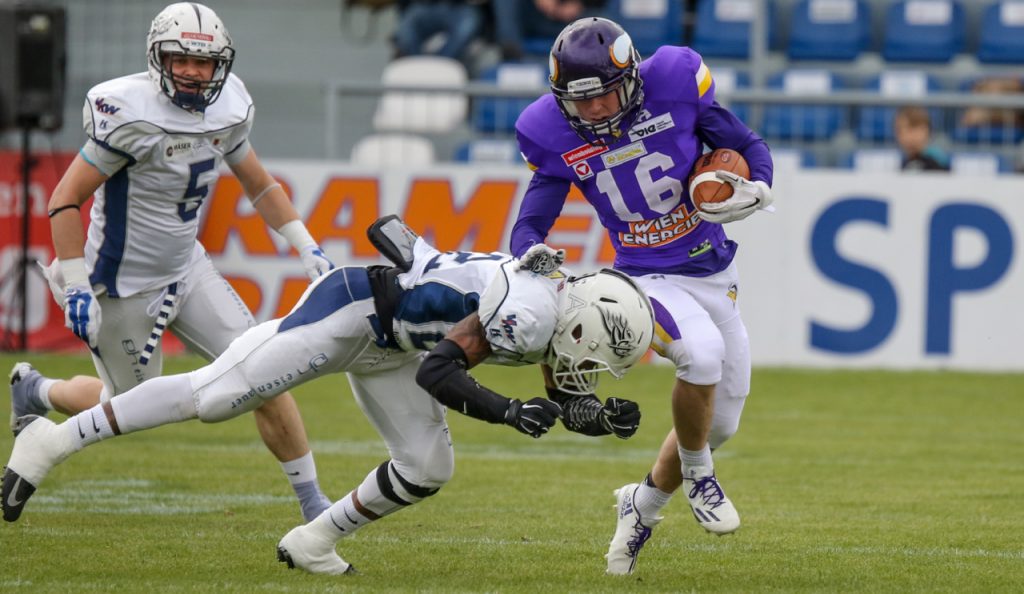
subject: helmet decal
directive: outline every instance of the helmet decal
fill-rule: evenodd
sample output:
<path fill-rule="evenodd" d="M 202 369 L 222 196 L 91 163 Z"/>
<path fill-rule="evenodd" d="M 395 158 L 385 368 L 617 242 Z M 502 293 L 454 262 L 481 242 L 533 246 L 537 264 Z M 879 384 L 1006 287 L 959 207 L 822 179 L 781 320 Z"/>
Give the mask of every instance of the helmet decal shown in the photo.
<path fill-rule="evenodd" d="M 629 327 L 628 322 L 625 316 L 618 312 L 612 311 L 606 308 L 599 307 L 606 331 L 609 336 L 609 346 L 615 355 L 623 359 L 631 355 L 636 349 L 636 345 L 637 339 L 634 335 L 633 330 Z"/>
<path fill-rule="evenodd" d="M 618 68 L 625 68 L 629 66 L 631 61 L 633 48 L 630 36 L 626 32 L 623 35 L 619 36 L 609 48 L 609 54 L 612 61 Z"/>
<path fill-rule="evenodd" d="M 558 70 L 558 62 L 553 53 L 549 53 L 549 81 L 553 83 L 557 80 L 559 75 Z"/>

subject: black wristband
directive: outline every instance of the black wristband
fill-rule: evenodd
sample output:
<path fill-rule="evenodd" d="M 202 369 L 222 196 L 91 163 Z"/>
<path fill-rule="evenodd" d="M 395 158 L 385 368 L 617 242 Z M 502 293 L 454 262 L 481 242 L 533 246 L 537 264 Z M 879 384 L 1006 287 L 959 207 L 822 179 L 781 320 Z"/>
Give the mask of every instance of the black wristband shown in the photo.
<path fill-rule="evenodd" d="M 80 210 L 80 206 L 76 204 L 67 204 L 48 211 L 48 217 L 53 218 L 57 214 L 64 210 L 71 209 Z"/>

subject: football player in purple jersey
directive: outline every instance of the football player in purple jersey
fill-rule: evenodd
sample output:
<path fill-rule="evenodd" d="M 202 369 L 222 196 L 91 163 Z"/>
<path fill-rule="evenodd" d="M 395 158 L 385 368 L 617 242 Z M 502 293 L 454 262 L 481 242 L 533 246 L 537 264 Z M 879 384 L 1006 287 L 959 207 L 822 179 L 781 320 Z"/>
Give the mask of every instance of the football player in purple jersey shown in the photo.
<path fill-rule="evenodd" d="M 698 53 L 686 47 L 664 46 L 642 62 L 623 27 L 607 19 L 585 18 L 568 25 L 554 42 L 550 57 L 551 93 L 537 100 L 522 112 L 515 126 L 519 147 L 534 175 L 524 196 L 510 242 L 514 255 L 546 249 L 556 261 L 565 254 L 543 245 L 548 233 L 560 213 L 571 185 L 575 185 L 594 207 L 616 250 L 614 267 L 634 277 L 649 296 L 656 314 L 655 351 L 675 364 L 676 381 L 670 398 L 674 427 L 664 441 L 650 475 L 640 482 L 617 489 L 618 526 L 606 556 L 608 574 L 631 574 L 638 554 L 673 493 L 683 486 L 696 520 L 710 533 L 733 533 L 740 525 L 739 515 L 716 478 L 711 452 L 735 433 L 750 384 L 750 346 L 737 301 L 739 281 L 734 259 L 737 244 L 727 238 L 723 224 L 743 219 L 771 205 L 772 160 L 766 142 L 715 100 L 714 77 Z M 722 170 L 717 177 L 735 188 L 731 199 L 694 208 L 685 180 L 706 147 L 736 149 L 750 165 L 750 180 Z"/>

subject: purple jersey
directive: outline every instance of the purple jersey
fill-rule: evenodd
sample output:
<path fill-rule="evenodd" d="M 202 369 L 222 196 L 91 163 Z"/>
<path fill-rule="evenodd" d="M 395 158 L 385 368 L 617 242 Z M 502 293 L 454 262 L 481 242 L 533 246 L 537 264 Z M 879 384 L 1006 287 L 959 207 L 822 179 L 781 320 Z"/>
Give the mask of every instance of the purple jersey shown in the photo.
<path fill-rule="evenodd" d="M 726 237 L 723 226 L 701 221 L 688 195 L 687 178 L 704 146 L 732 148 L 742 154 L 750 166 L 752 179 L 771 184 L 772 162 L 766 143 L 714 100 L 714 82 L 700 55 L 688 48 L 664 46 L 638 67 L 645 97 L 637 115 L 617 138 L 604 137 L 608 144 L 594 146 L 582 140 L 563 117 L 551 93 L 532 103 L 517 119 L 516 132 L 520 150 L 534 173 L 512 232 L 511 249 L 519 256 L 533 244 L 543 241 L 560 212 L 571 183 L 576 185 L 595 209 L 616 250 L 615 267 L 633 275 L 658 272 L 696 276 L 708 276 L 729 266 L 737 246 Z"/>

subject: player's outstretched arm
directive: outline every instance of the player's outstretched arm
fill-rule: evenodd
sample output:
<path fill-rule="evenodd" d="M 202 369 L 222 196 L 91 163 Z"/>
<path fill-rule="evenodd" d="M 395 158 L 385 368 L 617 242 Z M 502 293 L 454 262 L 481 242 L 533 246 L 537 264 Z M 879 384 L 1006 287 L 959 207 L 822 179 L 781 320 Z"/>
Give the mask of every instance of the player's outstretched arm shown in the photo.
<path fill-rule="evenodd" d="M 79 154 L 65 172 L 52 195 L 48 207 L 52 235 L 64 295 L 62 303 L 65 311 L 65 325 L 96 353 L 101 316 L 100 307 L 89 281 L 84 256 L 85 235 L 79 209 L 109 177 Z"/>
<path fill-rule="evenodd" d="M 557 404 L 544 398 L 534 398 L 526 402 L 505 397 L 481 385 L 467 373 L 468 369 L 483 361 L 491 351 L 478 316 L 474 313 L 457 324 L 430 352 L 421 365 L 416 377 L 417 383 L 443 404 L 468 416 L 491 423 L 500 423 L 512 426 L 521 432 L 536 438 L 544 434 L 553 426 L 562 411 Z"/>
<path fill-rule="evenodd" d="M 314 280 L 335 267 L 309 233 L 283 188 L 264 168 L 256 155 L 254 150 L 250 149 L 240 161 L 228 164 L 238 178 L 254 207 L 267 224 L 284 236 L 300 255 L 304 267 L 310 280 Z"/>

